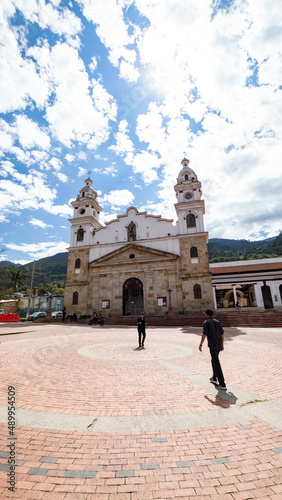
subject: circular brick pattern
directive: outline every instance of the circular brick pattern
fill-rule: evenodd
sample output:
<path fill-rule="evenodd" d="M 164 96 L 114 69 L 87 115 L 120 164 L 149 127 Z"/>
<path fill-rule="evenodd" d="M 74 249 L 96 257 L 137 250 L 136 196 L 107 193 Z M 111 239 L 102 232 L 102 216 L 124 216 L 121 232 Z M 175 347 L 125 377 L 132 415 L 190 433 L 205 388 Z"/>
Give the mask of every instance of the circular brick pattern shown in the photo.
<path fill-rule="evenodd" d="M 214 389 L 208 381 L 211 372 L 209 352 L 205 343 L 202 354 L 198 350 L 200 330 L 186 332 L 179 328 L 148 330 L 145 350 L 139 350 L 136 345 L 138 337 L 136 330 L 94 329 L 76 326 L 29 326 L 26 335 L 12 336 L 5 338 L 1 345 L 2 359 L 0 382 L 3 388 L 9 383 L 17 388 L 17 407 L 22 409 L 74 415 L 103 417 L 178 415 L 212 411 L 217 408 L 227 408 L 231 405 L 220 393 L 215 396 Z M 278 337 L 275 336 L 275 346 L 264 331 L 256 337 L 239 331 L 235 334 L 226 331 L 225 351 L 220 355 L 227 384 L 254 395 L 256 400 L 270 400 L 281 396 L 280 374 L 282 370 L 281 352 Z M 201 377 L 208 382 L 204 388 L 192 374 Z M 6 395 L 4 390 L 0 395 L 0 404 L 6 405 Z"/>
<path fill-rule="evenodd" d="M 149 343 L 149 350 L 129 347 L 128 343 L 112 343 L 109 345 L 108 343 L 88 345 L 81 348 L 77 351 L 80 355 L 91 358 L 97 359 L 133 361 L 139 361 L 150 360 L 155 361 L 161 359 L 174 359 L 185 356 L 190 356 L 192 353 L 192 349 L 183 346 L 170 343 L 162 343 L 162 344 L 151 342 Z"/>

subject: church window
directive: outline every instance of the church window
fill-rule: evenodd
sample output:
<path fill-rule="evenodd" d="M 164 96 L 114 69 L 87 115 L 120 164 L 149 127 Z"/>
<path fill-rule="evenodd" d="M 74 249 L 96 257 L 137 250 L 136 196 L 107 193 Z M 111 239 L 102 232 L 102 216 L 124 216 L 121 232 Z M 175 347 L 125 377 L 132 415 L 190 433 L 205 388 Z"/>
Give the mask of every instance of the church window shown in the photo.
<path fill-rule="evenodd" d="M 81 228 L 80 228 L 77 233 L 77 241 L 83 241 L 84 237 L 84 230 Z"/>
<path fill-rule="evenodd" d="M 85 197 L 85 192 L 83 190 L 82 195 L 82 197 Z"/>
<path fill-rule="evenodd" d="M 186 218 L 187 226 L 188 227 L 196 227 L 196 222 L 195 215 L 193 214 L 188 214 Z"/>
<path fill-rule="evenodd" d="M 81 209 L 79 213 L 82 215 L 85 213 L 85 209 L 83 209 L 85 208 Z"/>
<path fill-rule="evenodd" d="M 79 269 L 81 265 L 81 261 L 78 257 L 75 261 L 75 269 Z"/>
<path fill-rule="evenodd" d="M 127 227 L 128 237 L 128 241 L 135 241 L 136 239 L 136 226 L 132 221 Z"/>
<path fill-rule="evenodd" d="M 189 180 L 189 178 L 188 174 L 185 174 L 184 180 L 187 181 Z"/>
<path fill-rule="evenodd" d="M 135 254 L 130 254 L 129 258 L 132 259 L 134 259 L 135 258 Z"/>
<path fill-rule="evenodd" d="M 190 252 L 190 254 L 191 258 L 195 258 L 198 257 L 198 252 L 196 247 L 191 247 Z"/>
<path fill-rule="evenodd" d="M 199 284 L 195 284 L 197 285 L 194 285 L 194 298 L 196 299 L 200 299 L 202 298 L 201 287 Z"/>
<path fill-rule="evenodd" d="M 73 305 L 77 305 L 78 303 L 78 292 L 74 292 L 73 295 L 73 299 L 72 303 Z"/>

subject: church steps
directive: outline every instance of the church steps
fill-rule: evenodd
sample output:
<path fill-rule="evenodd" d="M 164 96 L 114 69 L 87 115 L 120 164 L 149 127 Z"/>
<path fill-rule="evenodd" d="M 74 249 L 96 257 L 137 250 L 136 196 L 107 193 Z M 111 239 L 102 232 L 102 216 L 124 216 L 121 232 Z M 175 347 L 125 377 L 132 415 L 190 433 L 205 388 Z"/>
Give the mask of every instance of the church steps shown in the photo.
<path fill-rule="evenodd" d="M 243 312 L 239 313 L 233 312 L 219 312 L 213 316 L 220 321 L 223 327 L 240 327 L 265 328 L 282 327 L 282 311 L 267 311 L 263 312 Z M 149 326 L 182 326 L 201 327 L 205 318 L 203 314 L 199 313 L 200 314 L 190 314 L 161 316 L 147 316 L 147 321 Z M 105 318 L 105 325 L 121 325 L 134 326 L 136 321 L 137 317 L 133 316 L 128 316 L 124 317 L 113 317 Z"/>

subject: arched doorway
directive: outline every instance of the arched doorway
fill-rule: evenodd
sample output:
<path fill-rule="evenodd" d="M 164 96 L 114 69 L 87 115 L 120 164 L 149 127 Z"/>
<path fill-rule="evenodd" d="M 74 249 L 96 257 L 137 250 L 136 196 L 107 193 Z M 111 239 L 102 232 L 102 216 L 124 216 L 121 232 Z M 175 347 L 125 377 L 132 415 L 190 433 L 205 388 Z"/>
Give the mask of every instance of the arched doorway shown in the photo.
<path fill-rule="evenodd" d="M 264 304 L 265 309 L 271 309 L 273 308 L 273 304 L 270 287 L 266 285 L 263 285 L 261 288 Z"/>
<path fill-rule="evenodd" d="M 134 315 L 138 315 L 142 312 L 143 308 L 143 284 L 139 279 L 135 278 L 130 278 L 125 281 L 123 288 L 123 315 L 125 316 Z"/>

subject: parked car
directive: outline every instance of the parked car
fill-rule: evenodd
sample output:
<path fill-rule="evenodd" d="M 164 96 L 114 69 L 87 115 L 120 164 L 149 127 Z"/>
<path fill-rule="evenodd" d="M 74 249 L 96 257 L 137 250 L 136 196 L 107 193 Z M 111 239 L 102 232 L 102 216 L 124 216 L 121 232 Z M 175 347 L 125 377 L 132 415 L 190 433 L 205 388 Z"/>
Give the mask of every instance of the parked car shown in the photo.
<path fill-rule="evenodd" d="M 52 318 L 57 319 L 62 318 L 63 316 L 63 312 L 61 311 L 54 311 L 56 312 L 52 312 Z"/>
<path fill-rule="evenodd" d="M 37 311 L 32 314 L 28 316 L 28 321 L 33 321 L 39 318 L 46 318 L 47 314 L 46 312 Z"/>
<path fill-rule="evenodd" d="M 3 309 L 0 309 L 0 315 L 4 315 L 5 314 Z"/>

